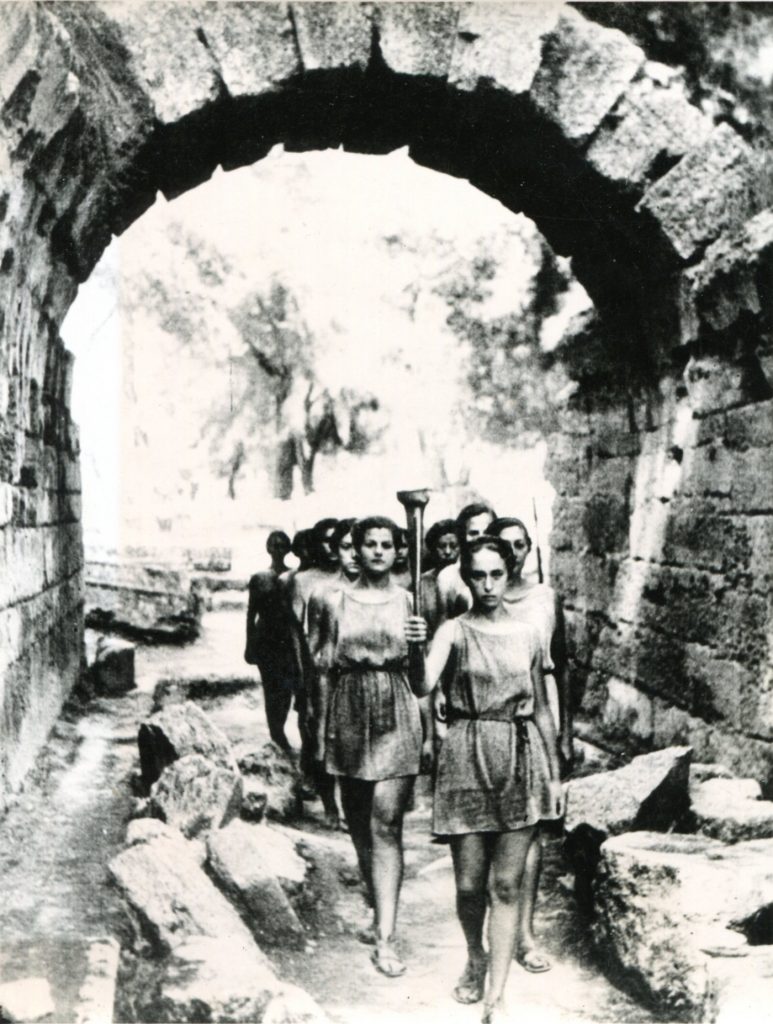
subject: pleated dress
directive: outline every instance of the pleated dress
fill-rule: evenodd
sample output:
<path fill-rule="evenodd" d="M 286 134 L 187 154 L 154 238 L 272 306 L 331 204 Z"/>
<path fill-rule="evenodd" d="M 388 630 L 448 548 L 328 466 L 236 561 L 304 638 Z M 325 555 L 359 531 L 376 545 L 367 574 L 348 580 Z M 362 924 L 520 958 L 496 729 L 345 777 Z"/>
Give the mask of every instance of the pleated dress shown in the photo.
<path fill-rule="evenodd" d="M 411 612 L 411 600 L 408 592 L 397 588 L 384 591 L 376 601 L 365 600 L 355 587 L 328 591 L 321 599 L 323 604 L 313 642 L 314 657 L 319 669 L 329 675 L 330 689 L 325 738 L 325 769 L 329 774 L 373 781 L 419 774 L 422 732 L 418 701 L 409 687 L 407 674 L 408 650 L 404 635 L 405 619 Z"/>
<path fill-rule="evenodd" d="M 506 624 L 506 632 L 486 632 L 464 615 L 450 623 L 454 631 L 451 656 L 444 675 L 448 729 L 438 760 L 433 801 L 433 832 L 440 837 L 477 832 L 506 832 L 556 818 L 549 790 L 550 773 L 547 752 L 533 718 L 534 700 L 530 666 L 540 647 L 540 638 L 534 627 L 514 621 Z"/>

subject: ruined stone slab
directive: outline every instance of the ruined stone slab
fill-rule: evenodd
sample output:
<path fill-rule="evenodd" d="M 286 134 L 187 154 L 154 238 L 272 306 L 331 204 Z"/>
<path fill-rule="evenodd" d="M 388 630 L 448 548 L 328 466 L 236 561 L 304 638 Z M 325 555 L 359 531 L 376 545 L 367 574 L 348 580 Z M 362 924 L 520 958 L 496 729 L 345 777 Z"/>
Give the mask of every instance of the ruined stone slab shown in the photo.
<path fill-rule="evenodd" d="M 125 839 L 127 847 L 150 842 L 157 838 L 161 838 L 168 842 L 178 844 L 182 855 L 186 860 L 192 857 L 200 867 L 206 862 L 206 847 L 202 841 L 186 839 L 180 830 L 156 818 L 143 817 L 130 821 L 128 825 Z"/>
<path fill-rule="evenodd" d="M 604 28 L 585 19 L 575 10 L 564 7 L 554 30 L 546 38 L 540 67 L 531 89 L 531 95 L 537 107 L 547 115 L 571 141 L 579 141 L 589 136 L 615 104 L 644 62 L 643 51 L 618 30 Z"/>
<path fill-rule="evenodd" d="M 197 32 L 201 23 L 200 6 L 193 3 L 179 4 L 163 1 L 158 3 L 110 2 L 99 0 L 94 5 L 103 13 L 128 52 L 128 66 L 151 101 L 155 115 L 162 124 L 171 124 L 213 102 L 220 93 L 218 69 L 212 54 L 201 41 Z"/>
<path fill-rule="evenodd" d="M 192 754 L 201 755 L 219 766 L 234 771 L 235 767 L 229 742 L 223 733 L 210 720 L 202 709 L 193 703 L 180 703 L 171 705 L 153 715 L 139 726 L 138 743 L 143 783 L 147 788 L 158 779 L 165 768 L 179 758 Z"/>
<path fill-rule="evenodd" d="M 239 814 L 242 794 L 241 778 L 238 772 L 222 766 L 199 754 L 188 754 L 167 767 L 150 789 L 150 812 L 161 817 L 163 821 L 177 828 L 188 838 L 193 838 L 211 830 L 220 828 Z"/>
<path fill-rule="evenodd" d="M 704 834 L 729 843 L 752 839 L 773 838 L 773 802 L 761 799 L 761 787 L 755 779 L 730 779 L 714 778 L 691 787 L 691 802 L 698 829 Z"/>
<path fill-rule="evenodd" d="M 208 1 L 202 7 L 198 26 L 204 34 L 207 48 L 216 62 L 219 75 L 230 96 L 235 97 L 260 95 L 271 91 L 300 70 L 294 32 L 288 5 L 281 3 L 230 3 L 226 5 Z"/>
<path fill-rule="evenodd" d="M 52 1018 L 56 1011 L 48 981 L 40 977 L 31 977 L 16 980 L 0 985 L 0 1019 L 9 1024 L 38 1021 Z"/>
<path fill-rule="evenodd" d="M 655 168 L 656 161 L 675 162 L 691 149 L 703 143 L 712 129 L 712 123 L 700 110 L 689 103 L 683 87 L 673 84 L 663 88 L 647 76 L 632 83 L 594 137 L 586 155 L 590 162 L 604 177 L 616 182 L 638 185 L 645 183 Z"/>
<path fill-rule="evenodd" d="M 690 747 L 673 747 L 636 757 L 627 765 L 614 771 L 601 773 L 570 782 L 568 786 L 565 830 L 570 834 L 581 827 L 606 836 L 637 828 L 667 828 L 680 818 L 689 805 L 688 786 L 691 751 Z"/>
<path fill-rule="evenodd" d="M 290 4 L 302 63 L 305 70 L 345 68 L 358 68 L 364 71 L 370 61 L 372 30 L 372 21 L 366 5 L 346 2 L 340 3 L 311 2 Z"/>
<path fill-rule="evenodd" d="M 144 1006 L 144 1019 L 170 1023 L 195 1020 L 227 1021 L 243 1024 L 266 1020 L 265 1009 L 283 987 L 269 963 L 254 944 L 245 948 L 234 936 L 225 935 L 221 937 L 192 937 L 176 947 L 164 966 L 164 973 L 157 995 Z"/>
<path fill-rule="evenodd" d="M 108 695 L 120 695 L 128 692 L 136 687 L 135 676 L 135 645 L 127 641 L 102 636 L 98 639 L 95 660 L 90 669 L 90 674 L 97 693 Z"/>
<path fill-rule="evenodd" d="M 637 208 L 652 215 L 678 255 L 683 259 L 688 259 L 725 232 L 735 230 L 759 211 L 763 204 L 759 169 L 753 151 L 728 124 L 720 124 L 704 143 L 687 153 L 677 165 L 648 189 Z"/>
<path fill-rule="evenodd" d="M 454 48 L 456 36 L 455 32 L 460 13 L 459 5 L 433 2 L 423 3 L 406 2 L 402 4 L 382 3 L 375 8 L 375 21 L 379 31 L 379 49 L 386 65 L 397 74 L 443 78 L 447 76 Z"/>
<path fill-rule="evenodd" d="M 300 777 L 297 767 L 289 757 L 276 745 L 269 742 L 260 750 L 240 758 L 238 764 L 243 777 L 243 792 L 250 802 L 266 802 L 266 816 L 274 819 L 285 820 L 297 817 L 301 810 Z"/>
<path fill-rule="evenodd" d="M 249 953 L 254 963 L 263 965 L 266 961 L 236 911 L 205 874 L 193 855 L 187 857 L 178 842 L 160 836 L 147 842 L 136 844 L 122 851 L 108 865 L 109 874 L 148 938 L 153 942 L 158 953 L 167 954 L 189 940 L 203 936 L 222 941 L 227 939 L 236 943 Z"/>
<path fill-rule="evenodd" d="M 209 836 L 207 844 L 209 868 L 222 889 L 240 909 L 258 941 L 276 945 L 288 944 L 301 948 L 304 943 L 304 929 L 285 890 L 295 891 L 305 882 L 306 864 L 297 854 L 292 843 L 287 837 L 264 826 L 249 825 L 240 821 L 235 821 Z"/>
<path fill-rule="evenodd" d="M 460 9 L 456 30 L 456 38 L 448 74 L 448 84 L 465 91 L 473 91 L 484 83 L 518 96 L 528 91 L 539 66 L 543 39 L 555 24 L 558 17 L 559 5 L 548 3 L 481 3 L 464 4 Z"/>
<path fill-rule="evenodd" d="M 764 840 L 727 846 L 707 837 L 636 832 L 614 837 L 604 843 L 594 889 L 595 909 L 594 936 L 604 956 L 609 957 L 636 991 L 654 1004 L 669 1019 L 700 1021 L 715 1018 L 725 996 L 732 994 L 734 979 L 751 977 L 755 968 L 744 958 L 755 954 L 736 924 L 773 899 L 773 840 Z M 772 985 L 769 978 L 753 1004 L 761 1008 L 771 1005 Z"/>

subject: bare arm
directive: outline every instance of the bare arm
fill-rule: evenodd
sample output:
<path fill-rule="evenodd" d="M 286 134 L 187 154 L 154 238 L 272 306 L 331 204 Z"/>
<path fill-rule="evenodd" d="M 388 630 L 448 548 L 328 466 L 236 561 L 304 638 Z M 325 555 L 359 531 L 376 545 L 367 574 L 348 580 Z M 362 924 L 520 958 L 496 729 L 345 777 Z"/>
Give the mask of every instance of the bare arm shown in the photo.
<path fill-rule="evenodd" d="M 556 782 L 560 781 L 560 766 L 558 752 L 557 737 L 552 714 L 549 706 L 544 681 L 542 666 L 542 655 L 537 644 L 531 662 L 531 678 L 534 696 L 534 720 L 543 742 L 548 758 L 551 780 Z"/>
<path fill-rule="evenodd" d="M 562 606 L 556 594 L 555 603 L 555 627 L 551 641 L 551 655 L 553 662 L 559 702 L 559 745 L 562 759 L 566 768 L 570 770 L 573 757 L 573 718 L 572 697 L 567 660 L 565 623 Z"/>
<path fill-rule="evenodd" d="M 439 627 L 434 637 L 429 651 L 424 659 L 423 674 L 410 680 L 413 691 L 417 697 L 423 697 L 432 692 L 442 675 L 452 651 L 455 628 L 453 622 L 445 622 Z M 426 622 L 419 616 L 409 616 L 406 625 L 406 637 L 409 643 L 422 643 L 426 638 Z"/>
<path fill-rule="evenodd" d="M 247 663 L 253 665 L 257 664 L 255 648 L 255 640 L 256 624 L 258 600 L 257 595 L 258 587 L 252 578 L 249 584 L 248 608 L 246 622 L 246 637 L 244 659 Z"/>

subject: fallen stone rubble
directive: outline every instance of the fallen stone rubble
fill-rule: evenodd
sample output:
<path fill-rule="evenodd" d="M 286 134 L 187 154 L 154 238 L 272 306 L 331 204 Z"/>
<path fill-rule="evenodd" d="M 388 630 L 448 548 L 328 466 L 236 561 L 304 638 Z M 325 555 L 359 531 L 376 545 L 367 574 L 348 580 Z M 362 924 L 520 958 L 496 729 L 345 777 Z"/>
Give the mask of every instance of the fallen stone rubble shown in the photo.
<path fill-rule="evenodd" d="M 247 1021 L 265 1024 L 321 1024 L 328 1018 L 308 993 L 279 979 L 263 947 L 303 948 L 317 936 L 322 915 L 329 922 L 344 861 L 323 843 L 285 826 L 239 819 L 245 779 L 249 806 L 259 802 L 268 815 L 288 821 L 299 807 L 299 778 L 294 763 L 270 743 L 236 763 L 228 739 L 191 700 L 180 701 L 178 693 L 170 691 L 170 701 L 141 724 L 138 735 L 142 782 L 149 794 L 138 805 L 144 815 L 129 822 L 125 848 L 109 863 L 109 874 L 125 905 L 118 1003 L 123 1019 L 154 1021 Z"/>
<path fill-rule="evenodd" d="M 691 748 L 671 748 L 638 757 L 622 768 L 585 777 L 569 783 L 566 822 L 566 849 L 575 872 L 575 893 L 589 915 L 594 940 L 605 967 L 618 980 L 667 1019 L 720 1023 L 736 1020 L 773 1021 L 773 804 L 763 799 L 759 785 L 752 779 L 736 779 L 722 766 L 696 764 L 690 769 Z"/>

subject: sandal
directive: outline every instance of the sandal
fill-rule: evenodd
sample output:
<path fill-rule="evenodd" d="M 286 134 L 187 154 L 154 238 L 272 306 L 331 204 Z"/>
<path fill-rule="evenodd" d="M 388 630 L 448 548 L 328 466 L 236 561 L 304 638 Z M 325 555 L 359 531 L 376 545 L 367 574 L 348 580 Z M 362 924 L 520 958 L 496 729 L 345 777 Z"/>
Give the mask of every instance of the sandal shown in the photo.
<path fill-rule="evenodd" d="M 406 966 L 399 957 L 391 940 L 376 940 L 376 944 L 371 956 L 371 961 L 377 970 L 387 977 L 394 978 L 402 976 L 406 970 Z"/>
<path fill-rule="evenodd" d="M 532 973 L 541 973 L 549 971 L 552 967 L 551 961 L 535 947 L 520 948 L 516 954 L 515 958 L 520 965 L 526 970 Z"/>
<path fill-rule="evenodd" d="M 463 1004 L 471 1004 L 479 1002 L 483 997 L 486 976 L 488 968 L 488 957 L 484 955 L 482 959 L 476 961 L 468 959 L 466 966 L 452 994 L 456 1001 Z"/>

